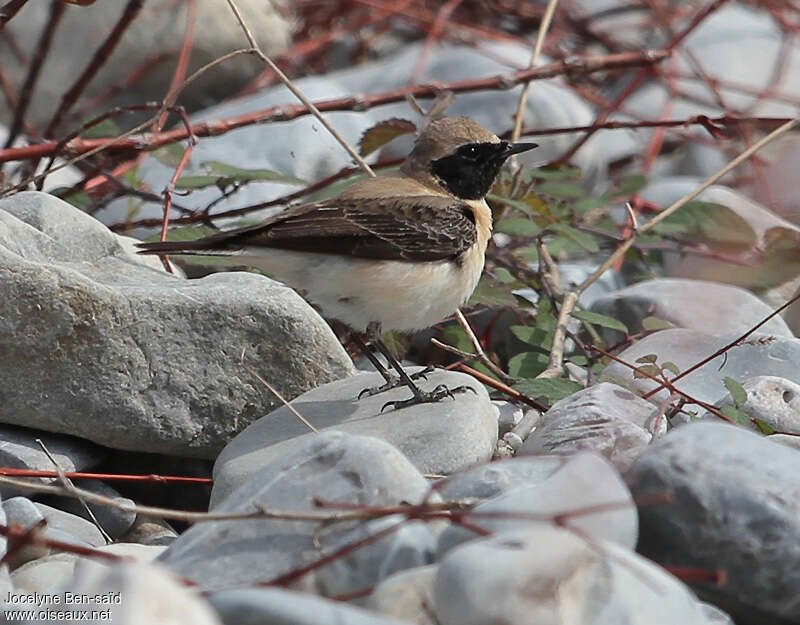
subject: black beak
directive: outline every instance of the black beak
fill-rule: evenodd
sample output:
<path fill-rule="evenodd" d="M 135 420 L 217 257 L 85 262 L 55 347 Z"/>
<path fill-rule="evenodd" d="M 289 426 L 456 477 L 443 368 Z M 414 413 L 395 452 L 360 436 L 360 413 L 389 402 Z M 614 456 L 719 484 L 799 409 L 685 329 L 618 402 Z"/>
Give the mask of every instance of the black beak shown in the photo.
<path fill-rule="evenodd" d="M 505 159 L 515 154 L 521 153 L 538 147 L 538 144 L 534 143 L 508 143 L 505 149 L 502 154 Z"/>

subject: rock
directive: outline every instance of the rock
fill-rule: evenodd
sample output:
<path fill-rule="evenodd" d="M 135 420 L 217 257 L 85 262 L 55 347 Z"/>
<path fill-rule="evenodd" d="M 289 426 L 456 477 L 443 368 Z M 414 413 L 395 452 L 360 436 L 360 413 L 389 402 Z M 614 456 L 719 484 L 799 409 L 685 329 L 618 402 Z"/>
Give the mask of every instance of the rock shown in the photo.
<path fill-rule="evenodd" d="M 761 375 L 782 377 L 800 384 L 800 371 L 795 363 L 800 362 L 800 340 L 791 338 L 757 336 L 717 357 L 673 384 L 676 388 L 703 402 L 713 403 L 729 394 L 723 383 L 726 376 L 739 381 Z M 710 356 L 740 336 L 735 334 L 723 335 L 713 335 L 686 329 L 671 329 L 657 332 L 645 337 L 617 355 L 624 362 L 638 366 L 637 359 L 650 354 L 658 356 L 657 365 L 667 362 L 673 362 L 681 372 Z M 633 379 L 632 369 L 614 361 L 606 367 L 601 378 L 633 388 L 643 394 L 656 387 L 658 383 L 648 378 Z M 662 390 L 652 396 L 655 401 L 663 401 L 668 395 L 668 391 Z M 686 409 L 698 410 L 696 405 L 688 403 Z"/>
<path fill-rule="evenodd" d="M 173 528 L 164 520 L 138 515 L 131 529 L 120 539 L 124 542 L 156 546 L 166 546 L 170 544 L 177 538 L 177 534 Z"/>
<path fill-rule="evenodd" d="M 135 83 L 110 102 L 102 104 L 103 112 L 115 105 L 160 101 L 168 92 L 186 27 L 186 11 L 183 5 L 173 5 L 167 0 L 148 1 L 141 12 L 120 38 L 116 49 L 84 92 L 84 100 L 88 100 L 113 86 L 124 84 L 129 75 L 153 59 L 161 59 Z M 122 14 L 125 3 L 100 3 L 90 7 L 68 6 L 56 33 L 26 118 L 42 129 L 49 121 L 63 95 L 80 75 Z M 197 7 L 195 35 L 192 44 L 187 76 L 205 64 L 247 43 L 235 17 L 226 4 L 200 2 Z M 193 109 L 227 98 L 253 79 L 262 66 L 256 59 L 240 56 L 227 61 L 212 72 L 213 78 L 202 79 L 182 92 L 178 103 Z M 267 54 L 279 54 L 287 48 L 291 34 L 290 22 L 280 8 L 254 0 L 236 2 L 260 44 Z M 7 25 L 9 34 L 30 60 L 50 12 L 50 5 L 34 4 L 22 11 Z M 29 63 L 5 63 L 10 80 L 19 88 L 29 68 Z M 16 58 L 5 36 L 0 43 L 0 56 Z M 8 114 L 4 113 L 1 119 L 8 122 Z M 207 24 L 214 24 L 212 29 L 202 28 Z M 73 123 L 66 128 L 78 127 Z"/>
<path fill-rule="evenodd" d="M 421 501 L 428 491 L 427 481 L 400 452 L 390 445 L 376 438 L 352 435 L 341 432 L 324 432 L 296 443 L 282 455 L 256 472 L 216 508 L 217 513 L 251 513 L 260 509 L 302 513 L 325 514 L 327 509 L 314 505 L 318 498 L 344 505 L 378 506 Z M 370 535 L 369 526 L 362 522 L 339 523 L 323 526 L 314 522 L 262 518 L 249 520 L 214 521 L 194 525 L 173 542 L 160 560 L 179 575 L 191 579 L 207 589 L 220 589 L 240 585 L 268 582 L 311 563 L 345 545 L 352 544 Z M 354 570 L 348 555 L 340 559 L 339 566 L 352 569 L 354 578 L 338 580 L 338 590 L 361 591 L 380 580 L 380 568 Z M 356 551 L 350 556 L 380 565 L 379 551 L 388 557 L 394 544 L 391 534 Z M 311 573 L 302 580 L 304 587 L 313 586 L 317 575 Z"/>
<path fill-rule="evenodd" d="M 365 607 L 389 617 L 396 618 L 415 625 L 439 625 L 435 619 L 433 589 L 438 566 L 430 565 L 410 569 L 389 577 L 376 586 L 366 599 Z"/>
<path fill-rule="evenodd" d="M 515 425 L 521 421 L 525 412 L 521 407 L 506 401 L 493 400 L 492 403 L 497 409 L 498 417 L 498 435 L 501 436 L 511 431 Z"/>
<path fill-rule="evenodd" d="M 80 471 L 88 469 L 99 463 L 106 456 L 106 451 L 87 441 L 70 436 L 59 435 L 32 429 L 5 425 L 0 425 L 0 466 L 14 468 L 34 470 L 55 471 L 56 467 L 35 439 L 41 440 L 65 472 Z M 0 487 L 0 494 L 4 499 L 30 491 L 20 488 L 3 484 Z M 43 483 L 53 483 L 58 478 L 36 478 Z M 1 404 L 5 389 L 0 387 L 0 415 L 3 409 Z M 2 323 L 0 321 L 0 343 L 4 335 Z"/>
<path fill-rule="evenodd" d="M 568 454 L 580 451 L 593 451 L 609 459 L 619 471 L 624 472 L 655 436 L 660 436 L 666 429 L 666 417 L 658 418 L 658 407 L 615 384 L 601 383 L 594 386 L 580 390 L 554 404 L 542 417 L 536 428 L 527 438 L 518 452 L 519 455 L 554 454 Z"/>
<path fill-rule="evenodd" d="M 277 588 L 245 588 L 219 591 L 209 595 L 208 600 L 225 625 L 264 625 L 268 623 L 276 625 L 384 625 L 409 625 L 404 621 L 394 620 L 345 603 L 332 601 L 311 595 Z"/>
<path fill-rule="evenodd" d="M 154 561 L 159 555 L 165 551 L 166 546 L 144 545 L 133 543 L 124 543 L 120 542 L 107 545 L 100 547 L 99 550 L 122 557 L 132 559 L 141 563 L 149 563 Z"/>
<path fill-rule="evenodd" d="M 605 459 L 590 453 L 578 453 L 570 458 L 557 470 L 541 482 L 513 487 L 478 505 L 463 516 L 463 521 L 493 533 L 536 525 L 564 524 L 592 540 L 609 540 L 632 549 L 637 543 L 637 514 L 631 495 L 618 473 Z M 453 523 L 441 534 L 438 547 L 439 558 L 460 543 L 477 538 L 476 532 Z"/>
<path fill-rule="evenodd" d="M 41 608 L 49 612 L 76 610 L 87 610 L 98 615 L 94 618 L 80 620 L 90 623 L 112 622 L 123 625 L 155 624 L 176 625 L 222 625 L 207 602 L 190 589 L 181 584 L 159 565 L 130 562 L 119 562 L 107 565 L 83 558 L 76 567 L 74 578 L 63 588 L 63 592 L 49 593 Z M 73 605 L 65 604 L 65 593 L 70 593 L 74 596 L 86 596 L 86 600 Z M 53 619 L 23 621 L 27 623 L 49 623 L 64 622 L 63 617 Z"/>
<path fill-rule="evenodd" d="M 651 316 L 666 320 L 677 326 L 712 333 L 718 332 L 722 327 L 727 332 L 744 333 L 770 315 L 774 311 L 750 292 L 738 287 L 708 281 L 670 278 L 661 278 L 638 283 L 602 297 L 593 303 L 591 310 L 617 319 L 625 324 L 631 333 L 643 331 L 641 323 L 644 318 Z M 760 333 L 792 338 L 793 334 L 782 317 L 774 317 L 758 329 Z M 600 328 L 601 335 L 612 345 L 624 338 L 621 332 Z"/>
<path fill-rule="evenodd" d="M 757 376 L 743 381 L 741 385 L 747 394 L 746 402 L 738 408 L 753 419 L 760 419 L 776 431 L 796 434 L 800 434 L 800 385 L 787 379 L 773 376 Z M 717 402 L 717 407 L 734 404 L 733 400 L 730 396 Z M 713 414 L 707 413 L 705 417 L 713 419 L 717 418 Z M 756 424 L 752 423 L 750 428 L 759 431 Z"/>
<path fill-rule="evenodd" d="M 11 578 L 15 591 L 28 594 L 44 593 L 51 593 L 64 586 L 72 580 L 76 563 L 79 558 L 75 553 L 57 553 L 30 561 L 11 572 Z"/>
<path fill-rule="evenodd" d="M 434 589 L 436 616 L 440 625 L 514 625 L 525 623 L 556 625 L 567 622 L 571 625 L 672 625 L 678 624 L 711 625 L 694 597 L 682 583 L 657 566 L 627 549 L 607 541 L 586 541 L 579 533 L 537 523 L 524 529 L 512 530 L 466 544 L 448 553 L 439 566 Z"/>
<path fill-rule="evenodd" d="M 20 496 L 2 501 L 2 508 L 5 515 L 5 523 L 9 526 L 17 525 L 26 530 L 43 521 L 44 515 L 31 500 Z M 47 556 L 51 551 L 48 546 L 40 544 L 30 543 L 15 551 L 7 561 L 9 568 L 13 570 L 32 560 Z"/>
<path fill-rule="evenodd" d="M 717 607 L 711 604 L 701 602 L 700 604 L 701 608 L 711 625 L 736 625 L 727 613 L 724 612 Z"/>
<path fill-rule="evenodd" d="M 66 541 L 86 546 L 98 547 L 106 545 L 106 541 L 101 533 L 93 523 L 78 516 L 38 502 L 33 502 L 35 506 L 43 516 L 47 523 L 43 536 L 64 540 L 64 536 L 55 536 L 56 531 L 74 539 Z"/>
<path fill-rule="evenodd" d="M 483 385 L 465 374 L 436 370 L 421 384 L 425 389 L 444 384 L 452 388 L 466 384 L 476 392 L 461 393 L 433 404 L 423 404 L 402 409 L 380 411 L 387 402 L 411 397 L 408 389 L 400 388 L 370 397 L 357 398 L 363 389 L 379 385 L 383 380 L 378 373 L 365 373 L 319 387 L 297 398 L 291 405 L 318 430 L 328 431 L 334 430 L 379 438 L 397 447 L 423 474 L 448 474 L 490 459 L 497 439 L 497 416 Z M 211 508 L 216 507 L 239 485 L 282 453 L 315 436 L 288 408 L 282 407 L 252 424 L 227 445 L 215 463 Z"/>
<path fill-rule="evenodd" d="M 327 325 L 296 293 L 259 275 L 239 273 L 216 274 L 200 280 L 186 281 L 149 267 L 124 252 L 116 236 L 92 218 L 60 200 L 39 192 L 25 192 L 0 201 L 0 276 L 6 296 L 0 300 L 0 380 L 0 421 L 73 434 L 110 447 L 211 458 L 255 416 L 278 402 L 246 369 L 255 369 L 288 398 L 353 371 L 351 361 Z"/>
<path fill-rule="evenodd" d="M 567 462 L 566 458 L 555 456 L 517 457 L 510 459 L 490 462 L 454 474 L 442 480 L 435 485 L 436 490 L 444 500 L 457 500 L 473 498 L 488 499 L 516 486 L 531 486 L 543 482 Z"/>
<path fill-rule="evenodd" d="M 87 502 L 89 508 L 102 528 L 111 538 L 116 539 L 126 533 L 132 526 L 136 518 L 136 512 L 132 510 L 125 510 L 121 508 Z M 78 482 L 78 486 L 85 490 L 111 498 L 118 504 L 122 505 L 135 506 L 135 502 L 131 499 L 121 495 L 110 486 L 99 480 L 91 479 L 83 479 Z M 80 500 L 73 497 L 50 496 L 42 499 L 43 502 L 90 521 L 92 520 Z"/>
<path fill-rule="evenodd" d="M 624 287 L 624 281 L 620 273 L 613 269 L 608 269 L 580 295 L 579 302 L 588 309 L 597 299 Z M 562 262 L 558 263 L 560 287 L 564 290 L 580 285 L 599 267 L 599 263 L 576 263 Z M 515 289 L 514 294 L 524 298 L 533 303 L 538 302 L 539 294 L 534 288 Z"/>
<path fill-rule="evenodd" d="M 673 498 L 663 504 L 640 506 L 640 536 L 638 551 L 665 566 L 673 565 L 708 572 L 723 571 L 726 581 L 718 584 L 697 577 L 691 584 L 701 598 L 718 606 L 730 614 L 737 625 L 786 624 L 800 622 L 800 569 L 797 565 L 800 539 L 800 490 L 796 478 L 800 468 L 800 453 L 772 442 L 764 436 L 723 423 L 701 422 L 678 427 L 649 448 L 637 461 L 626 476 L 632 492 L 637 499 L 670 492 Z"/>

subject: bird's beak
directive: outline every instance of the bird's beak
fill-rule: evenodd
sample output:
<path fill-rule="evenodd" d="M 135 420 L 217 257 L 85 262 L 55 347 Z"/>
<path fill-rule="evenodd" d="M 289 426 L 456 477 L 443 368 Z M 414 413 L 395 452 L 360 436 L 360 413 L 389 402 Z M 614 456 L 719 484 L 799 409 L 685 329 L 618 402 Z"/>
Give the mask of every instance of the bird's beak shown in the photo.
<path fill-rule="evenodd" d="M 515 154 L 521 153 L 538 147 L 538 144 L 534 143 L 509 143 L 502 155 L 507 158 Z"/>

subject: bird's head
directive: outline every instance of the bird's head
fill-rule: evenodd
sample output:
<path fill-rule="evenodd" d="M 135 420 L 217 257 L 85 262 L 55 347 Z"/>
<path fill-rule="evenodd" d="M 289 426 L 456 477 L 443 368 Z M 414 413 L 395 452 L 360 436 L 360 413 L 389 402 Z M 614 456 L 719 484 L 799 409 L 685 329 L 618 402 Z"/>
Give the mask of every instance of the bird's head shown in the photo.
<path fill-rule="evenodd" d="M 505 160 L 510 156 L 537 147 L 535 143 L 511 143 L 501 140 L 492 132 L 467 117 L 445 117 L 431 122 L 419 136 L 413 150 L 401 168 L 405 174 L 440 186 L 457 197 L 464 199 L 480 199 L 488 193 Z"/>

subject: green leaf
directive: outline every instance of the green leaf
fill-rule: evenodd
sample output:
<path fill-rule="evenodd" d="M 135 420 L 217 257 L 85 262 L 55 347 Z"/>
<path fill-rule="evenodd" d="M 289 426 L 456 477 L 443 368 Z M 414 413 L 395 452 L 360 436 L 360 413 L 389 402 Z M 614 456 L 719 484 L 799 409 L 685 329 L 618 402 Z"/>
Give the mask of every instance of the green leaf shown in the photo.
<path fill-rule="evenodd" d="M 482 277 L 477 287 L 468 301 L 468 306 L 484 305 L 490 307 L 500 307 L 507 306 L 512 307 L 516 305 L 516 300 L 508 286 L 494 280 L 487 274 Z"/>
<path fill-rule="evenodd" d="M 167 167 L 174 168 L 178 166 L 182 158 L 185 151 L 185 146 L 178 142 L 168 144 L 152 152 L 152 155 L 160 162 Z"/>
<path fill-rule="evenodd" d="M 581 354 L 577 354 L 568 357 L 567 360 L 572 363 L 576 365 L 584 367 L 588 365 L 588 361 L 587 357 Z"/>
<path fill-rule="evenodd" d="M 725 386 L 729 392 L 734 402 L 735 408 L 741 408 L 747 401 L 747 392 L 738 381 L 730 377 L 725 377 L 724 382 Z"/>
<path fill-rule="evenodd" d="M 549 360 L 547 355 L 537 352 L 522 352 L 511 358 L 508 365 L 509 375 L 516 378 L 533 378 L 547 368 Z"/>
<path fill-rule="evenodd" d="M 381 334 L 381 339 L 382 341 L 393 355 L 399 360 L 406 354 L 408 339 L 402 334 L 396 331 L 388 331 Z"/>
<path fill-rule="evenodd" d="M 553 336 L 553 331 L 536 327 L 516 325 L 510 328 L 513 335 L 522 342 L 538 347 L 545 350 L 549 350 L 552 346 Z"/>
<path fill-rule="evenodd" d="M 628 175 L 622 177 L 619 187 L 605 194 L 604 197 L 613 198 L 633 195 L 637 193 L 647 186 L 647 179 L 645 176 L 638 174 Z"/>
<path fill-rule="evenodd" d="M 496 279 L 500 282 L 504 284 L 512 284 L 516 282 L 516 279 L 507 268 L 499 267 L 493 270 L 493 272 Z"/>
<path fill-rule="evenodd" d="M 398 118 L 392 118 L 380 122 L 370 128 L 364 132 L 359 142 L 359 148 L 361 156 L 366 156 L 398 137 L 407 134 L 411 134 L 417 131 L 416 125 L 410 121 Z"/>
<path fill-rule="evenodd" d="M 599 251 L 598 243 L 593 235 L 586 233 L 564 223 L 556 223 L 548 226 L 548 229 L 562 234 L 570 239 L 589 252 L 594 253 Z"/>
<path fill-rule="evenodd" d="M 680 370 L 678 366 L 674 363 L 670 361 L 668 361 L 661 364 L 662 371 L 669 371 L 676 375 L 680 375 Z"/>
<path fill-rule="evenodd" d="M 175 184 L 175 188 L 180 189 L 198 189 L 216 185 L 220 179 L 218 176 L 204 175 L 190 175 L 180 177 Z"/>
<path fill-rule="evenodd" d="M 583 310 L 579 311 L 573 311 L 572 316 L 583 321 L 596 325 L 619 331 L 628 334 L 628 329 L 626 325 L 619 321 L 611 317 L 597 313 Z"/>
<path fill-rule="evenodd" d="M 561 199 L 578 199 L 586 197 L 587 193 L 583 186 L 577 183 L 557 180 L 552 180 L 536 186 L 536 192 L 548 195 Z"/>
<path fill-rule="evenodd" d="M 534 222 L 528 219 L 520 218 L 505 218 L 497 222 L 494 228 L 494 231 L 516 236 L 534 237 L 541 232 L 541 228 Z"/>
<path fill-rule="evenodd" d="M 732 405 L 728 404 L 721 407 L 720 412 L 737 424 L 747 427 L 751 427 L 752 422 L 749 416 L 739 409 Z"/>
<path fill-rule="evenodd" d="M 271 170 L 265 169 L 246 169 L 230 165 L 216 161 L 207 161 L 201 164 L 209 173 L 240 182 L 258 181 L 271 182 L 276 182 L 300 186 L 309 185 L 308 181 Z"/>
<path fill-rule="evenodd" d="M 555 330 L 558 321 L 553 313 L 552 303 L 548 297 L 540 297 L 537 303 L 536 327 L 545 330 Z"/>
<path fill-rule="evenodd" d="M 655 354 L 647 354 L 636 359 L 635 362 L 638 363 L 656 363 L 659 357 Z"/>
<path fill-rule="evenodd" d="M 576 392 L 583 389 L 582 385 L 573 381 L 561 378 L 555 379 L 531 379 L 522 381 L 514 385 L 513 388 L 526 395 L 533 397 L 546 397 L 549 403 L 553 403 L 571 395 Z"/>
<path fill-rule="evenodd" d="M 749 247 L 757 244 L 757 236 L 751 225 L 734 211 L 720 204 L 708 202 L 694 201 L 687 203 L 678 211 L 653 228 L 653 231 L 663 234 L 674 234 L 676 228 L 684 228 L 683 232 L 696 234 L 706 241 L 712 243 L 725 243 Z"/>
<path fill-rule="evenodd" d="M 656 365 L 652 364 L 646 364 L 639 367 L 633 371 L 633 375 L 634 379 L 652 379 L 652 377 L 658 377 L 661 372 L 660 368 Z"/>
<path fill-rule="evenodd" d="M 771 425 L 762 419 L 756 418 L 755 423 L 758 428 L 763 434 L 768 435 L 773 435 L 776 431 Z"/>
<path fill-rule="evenodd" d="M 677 327 L 674 324 L 666 320 L 652 316 L 647 316 L 642 321 L 642 326 L 645 331 L 656 331 L 668 329 Z"/>
<path fill-rule="evenodd" d="M 568 167 L 564 167 L 549 169 L 551 168 L 541 168 L 530 170 L 530 175 L 532 178 L 548 180 L 556 180 L 577 179 L 581 177 L 581 170 L 577 168 Z"/>
<path fill-rule="evenodd" d="M 85 138 L 106 138 L 116 136 L 122 133 L 122 132 L 118 125 L 111 119 L 106 119 L 85 131 L 82 136 Z M 90 121 L 87 118 L 84 122 Z"/>
<path fill-rule="evenodd" d="M 509 206 L 518 210 L 527 215 L 549 215 L 549 210 L 546 202 L 531 192 L 524 199 L 514 199 L 493 193 L 489 193 L 486 197 L 491 202 Z"/>

